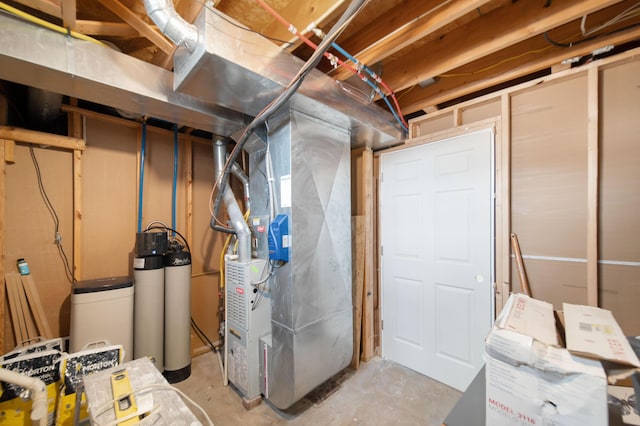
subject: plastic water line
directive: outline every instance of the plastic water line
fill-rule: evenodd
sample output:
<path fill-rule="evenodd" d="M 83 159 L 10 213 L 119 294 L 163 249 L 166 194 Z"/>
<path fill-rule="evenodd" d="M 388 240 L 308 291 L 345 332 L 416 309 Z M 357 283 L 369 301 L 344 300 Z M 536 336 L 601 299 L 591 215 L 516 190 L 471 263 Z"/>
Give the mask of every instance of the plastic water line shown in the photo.
<path fill-rule="evenodd" d="M 174 124 L 174 157 L 172 191 L 172 229 L 176 229 L 176 215 L 177 193 L 177 185 L 178 163 L 179 156 L 178 143 L 178 129 L 177 124 Z M 172 234 L 175 236 L 175 233 Z"/>
<path fill-rule="evenodd" d="M 346 63 L 336 56 L 326 51 L 322 54 L 333 64 L 337 64 L 346 68 L 360 77 L 363 81 L 371 86 L 384 100 L 396 120 L 406 133 L 408 126 L 402 115 L 394 93 L 390 89 L 387 85 L 383 83 L 379 76 L 374 73 L 376 82 L 381 83 L 392 95 L 397 108 L 398 112 L 392 107 L 385 94 L 373 83 L 357 69 Z M 300 38 L 303 42 L 316 51 L 319 47 L 298 30 L 295 26 L 288 22 L 273 9 L 262 0 L 255 0 L 259 5 L 268 12 L 285 27 L 287 27 L 288 31 Z M 351 59 L 355 64 L 361 64 L 355 58 L 347 54 Z M 332 46 L 336 46 L 335 42 L 332 42 Z M 344 50 L 340 49 L 342 54 Z"/>
<path fill-rule="evenodd" d="M 138 233 L 142 232 L 143 204 L 143 196 L 144 174 L 145 151 L 146 149 L 146 122 L 142 122 L 142 127 L 141 146 L 140 163 L 139 189 L 138 212 Z"/>

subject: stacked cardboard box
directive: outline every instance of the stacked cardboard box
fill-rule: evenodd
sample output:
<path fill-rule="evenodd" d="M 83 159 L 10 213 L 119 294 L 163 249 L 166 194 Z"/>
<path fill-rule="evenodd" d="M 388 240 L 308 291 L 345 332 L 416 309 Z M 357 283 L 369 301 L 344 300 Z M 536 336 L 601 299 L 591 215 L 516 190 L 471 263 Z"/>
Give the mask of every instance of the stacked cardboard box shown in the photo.
<path fill-rule="evenodd" d="M 640 362 L 610 311 L 587 306 L 564 304 L 561 314 L 555 312 L 551 304 L 519 294 L 513 294 L 510 298 L 494 325 L 486 340 L 486 425 L 554 425 L 599 426 L 608 424 L 607 390 L 608 384 L 629 376 L 640 367 Z"/>

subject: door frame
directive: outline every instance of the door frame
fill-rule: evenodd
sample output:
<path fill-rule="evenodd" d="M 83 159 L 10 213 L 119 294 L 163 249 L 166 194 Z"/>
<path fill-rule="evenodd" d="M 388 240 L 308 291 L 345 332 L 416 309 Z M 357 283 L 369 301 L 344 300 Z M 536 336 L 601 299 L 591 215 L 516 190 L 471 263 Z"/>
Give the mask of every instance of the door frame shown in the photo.
<path fill-rule="evenodd" d="M 381 238 L 382 232 L 379 210 L 381 198 L 380 194 L 381 154 L 389 153 L 445 140 L 488 129 L 493 129 L 493 138 L 491 142 L 491 185 L 493 192 L 491 235 L 491 282 L 490 293 L 491 307 L 489 312 L 492 325 L 503 304 L 502 298 L 509 296 L 503 294 L 503 282 L 507 284 L 510 280 L 509 274 L 504 275 L 503 270 L 510 271 L 510 257 L 503 260 L 506 240 L 506 251 L 510 250 L 509 239 L 509 211 L 510 207 L 509 184 L 509 161 L 508 136 L 501 134 L 501 117 L 493 117 L 488 119 L 469 124 L 461 125 L 454 128 L 407 140 L 403 144 L 383 150 L 376 151 L 374 165 L 375 181 L 375 244 L 377 251 L 376 260 L 376 288 L 378 297 L 376 330 L 380 345 L 377 349 L 378 355 L 382 356 L 383 310 L 382 267 L 382 258 L 380 248 L 382 244 Z"/>

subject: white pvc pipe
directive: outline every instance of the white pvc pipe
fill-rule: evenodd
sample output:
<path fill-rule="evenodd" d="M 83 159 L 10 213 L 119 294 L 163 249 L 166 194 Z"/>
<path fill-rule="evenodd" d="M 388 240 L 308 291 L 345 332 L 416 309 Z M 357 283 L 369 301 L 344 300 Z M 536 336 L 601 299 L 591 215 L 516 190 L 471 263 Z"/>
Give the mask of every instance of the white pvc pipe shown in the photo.
<path fill-rule="evenodd" d="M 0 381 L 14 384 L 29 389 L 32 401 L 31 419 L 34 424 L 38 424 L 41 426 L 47 426 L 48 406 L 48 399 L 46 386 L 43 381 L 35 377 L 28 376 L 3 368 L 0 371 Z"/>

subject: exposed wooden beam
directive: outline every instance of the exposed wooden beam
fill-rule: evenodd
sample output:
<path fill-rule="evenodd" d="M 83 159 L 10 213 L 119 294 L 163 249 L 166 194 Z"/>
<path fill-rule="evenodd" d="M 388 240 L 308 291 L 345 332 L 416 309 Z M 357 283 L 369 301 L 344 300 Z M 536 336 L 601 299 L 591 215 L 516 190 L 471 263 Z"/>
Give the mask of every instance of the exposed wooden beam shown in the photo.
<path fill-rule="evenodd" d="M 76 31 L 76 0 L 62 0 L 61 10 L 62 14 L 63 26 L 68 29 Z"/>
<path fill-rule="evenodd" d="M 63 18 L 62 11 L 60 0 L 20 0 L 16 2 L 19 3 L 30 8 L 37 10 L 51 16 L 58 18 Z"/>
<path fill-rule="evenodd" d="M 126 23 L 121 23 L 101 21 L 81 20 L 76 20 L 76 31 L 83 34 L 95 36 L 129 37 L 134 37 L 139 36 L 139 32 Z"/>
<path fill-rule="evenodd" d="M 442 7 L 433 8 L 433 4 L 419 0 L 412 0 L 401 6 L 394 8 L 391 13 L 383 15 L 371 23 L 367 28 L 356 36 L 340 44 L 343 48 L 355 56 L 360 62 L 371 65 L 388 57 L 461 17 L 487 3 L 489 0 L 460 0 L 449 3 Z M 351 72 L 343 68 L 339 68 L 331 75 L 337 79 L 343 80 L 351 76 Z M 388 34 L 389 22 L 396 22 L 404 24 Z M 409 17 L 418 15 L 418 17 L 406 22 Z M 411 14 L 406 13 L 406 10 L 412 10 Z"/>
<path fill-rule="evenodd" d="M 291 23 L 302 33 L 311 23 L 315 23 L 315 26 L 320 27 L 323 22 L 330 16 L 334 16 L 337 10 L 342 8 L 346 0 L 313 0 L 304 2 L 294 1 L 290 1 L 285 7 L 278 9 L 278 13 Z M 285 40 L 297 46 L 301 43 L 296 36 L 292 35 L 281 23 L 274 20 L 265 30 L 261 31 L 266 36 L 281 40 Z M 308 37 L 310 34 L 304 34 Z"/>
<path fill-rule="evenodd" d="M 0 139 L 4 139 L 49 146 L 66 149 L 81 150 L 85 150 L 85 141 L 82 139 L 24 129 L 7 126 L 0 126 Z"/>
<path fill-rule="evenodd" d="M 619 45 L 640 38 L 640 28 L 634 28 L 567 48 L 550 47 L 543 52 L 538 52 L 534 60 L 528 61 L 523 59 L 519 62 L 507 62 L 494 68 L 491 73 L 474 76 L 470 75 L 462 75 L 455 77 L 444 78 L 434 85 L 423 88 L 418 86 L 398 95 L 399 101 L 403 114 L 408 114 L 422 109 L 428 105 L 435 105 L 504 83 L 550 67 L 568 58 L 586 55 L 600 47 L 608 45 Z M 514 53 L 505 52 L 501 57 Z M 525 49 L 516 49 L 521 52 Z M 496 62 L 501 60 L 497 57 Z"/>
<path fill-rule="evenodd" d="M 173 51 L 174 45 L 162 34 L 154 27 L 148 24 L 136 14 L 118 0 L 99 0 L 105 7 L 122 19 L 136 30 L 143 36 L 151 41 L 156 46 L 166 54 L 171 54 Z"/>
<path fill-rule="evenodd" d="M 428 45 L 404 55 L 386 64 L 384 78 L 387 84 L 396 92 L 469 63 L 556 27 L 619 2 L 621 0 L 565 0 L 561 2 L 553 2 L 549 8 L 543 8 L 540 2 L 515 2 L 494 10 L 465 26 L 449 33 L 443 38 L 433 42 Z"/>

